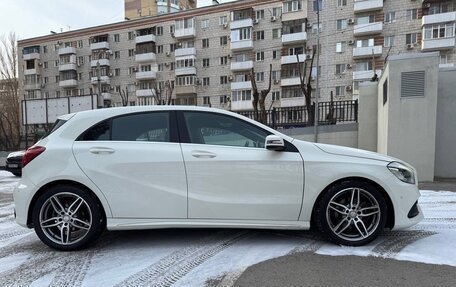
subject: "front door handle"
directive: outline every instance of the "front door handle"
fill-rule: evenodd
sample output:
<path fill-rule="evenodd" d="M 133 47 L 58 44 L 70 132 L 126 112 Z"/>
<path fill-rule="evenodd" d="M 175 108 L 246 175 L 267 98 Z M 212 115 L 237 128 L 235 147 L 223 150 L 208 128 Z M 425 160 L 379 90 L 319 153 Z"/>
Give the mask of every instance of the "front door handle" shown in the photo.
<path fill-rule="evenodd" d="M 198 158 L 215 158 L 217 155 L 213 153 L 205 151 L 200 151 L 196 150 L 191 152 L 192 156 Z"/>
<path fill-rule="evenodd" d="M 110 148 L 100 147 L 93 147 L 89 149 L 90 152 L 94 154 L 111 154 L 115 152 L 115 150 Z"/>

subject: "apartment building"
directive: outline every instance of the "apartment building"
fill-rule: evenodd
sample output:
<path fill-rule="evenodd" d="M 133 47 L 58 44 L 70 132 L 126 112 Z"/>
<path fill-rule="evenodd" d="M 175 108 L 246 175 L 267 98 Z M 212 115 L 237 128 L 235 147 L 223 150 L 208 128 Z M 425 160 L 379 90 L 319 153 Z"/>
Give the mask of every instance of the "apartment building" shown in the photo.
<path fill-rule="evenodd" d="M 124 0 L 125 14 L 125 20 L 131 20 L 143 17 L 153 16 L 165 14 L 178 12 L 184 10 L 196 8 L 196 0 Z"/>
<path fill-rule="evenodd" d="M 332 1 L 278 0 L 244 0 L 212 6 L 61 33 L 18 41 L 20 90 L 26 100 L 96 94 L 100 95 L 99 106 L 121 106 L 120 91 L 128 91 L 130 105 L 155 105 L 154 89 L 164 90 L 165 81 L 170 80 L 173 87 L 173 104 L 203 105 L 239 111 L 251 110 L 252 87 L 249 76 L 253 68 L 259 89 L 266 89 L 269 79 L 269 65 L 272 64 L 272 89 L 267 101 L 268 107 L 304 106 L 304 99 L 299 87 L 299 63 L 309 59 L 317 44 L 317 29 L 320 29 L 320 67 L 312 70 L 312 84 L 315 88 L 318 73 L 321 100 L 328 100 L 332 91 L 338 101 L 358 98 L 358 86 L 360 81 L 369 81 L 374 77 L 380 77 L 386 60 L 390 55 L 431 51 L 440 51 L 441 66 L 453 66 L 456 61 L 455 30 L 456 14 L 456 1 L 386 0 L 336 0 Z M 317 12 L 321 14 L 317 25 Z"/>

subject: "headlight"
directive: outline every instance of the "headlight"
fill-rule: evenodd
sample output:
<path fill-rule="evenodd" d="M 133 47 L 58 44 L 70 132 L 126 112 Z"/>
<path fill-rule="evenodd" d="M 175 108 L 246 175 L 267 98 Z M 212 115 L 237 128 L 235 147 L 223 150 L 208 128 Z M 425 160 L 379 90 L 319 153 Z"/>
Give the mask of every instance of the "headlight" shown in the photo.
<path fill-rule="evenodd" d="M 397 178 L 404 182 L 412 184 L 415 184 L 416 178 L 415 174 L 412 168 L 409 167 L 401 163 L 397 162 L 391 162 L 387 167 Z"/>

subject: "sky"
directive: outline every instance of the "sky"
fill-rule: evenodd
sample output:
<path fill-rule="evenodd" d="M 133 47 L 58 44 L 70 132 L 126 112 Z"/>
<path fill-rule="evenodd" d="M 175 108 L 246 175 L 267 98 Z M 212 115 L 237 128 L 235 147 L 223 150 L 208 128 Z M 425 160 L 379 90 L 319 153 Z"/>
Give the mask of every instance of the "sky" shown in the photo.
<path fill-rule="evenodd" d="M 19 39 L 24 39 L 46 35 L 52 31 L 59 32 L 73 30 L 110 23 L 119 22 L 124 20 L 124 0 L 24 0 L 1 0 L 0 36 L 6 35 L 13 31 Z M 198 7 L 210 5 L 213 0 L 198 0 Z M 222 0 L 221 3 L 229 2 L 235 0 Z"/>

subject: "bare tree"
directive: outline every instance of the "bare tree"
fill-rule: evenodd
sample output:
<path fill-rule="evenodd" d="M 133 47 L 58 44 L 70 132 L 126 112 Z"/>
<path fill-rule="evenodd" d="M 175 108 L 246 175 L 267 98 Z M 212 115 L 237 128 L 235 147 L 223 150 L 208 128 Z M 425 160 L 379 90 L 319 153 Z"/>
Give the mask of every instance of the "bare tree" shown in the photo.
<path fill-rule="evenodd" d="M 311 99 L 312 91 L 312 84 L 311 86 L 313 64 L 316 52 L 316 49 L 313 49 L 312 58 L 311 56 L 309 68 L 307 68 L 308 64 L 308 60 L 305 60 L 302 71 L 301 70 L 302 65 L 299 58 L 298 54 L 296 55 L 298 64 L 298 68 L 300 81 L 300 88 L 305 98 L 305 103 L 309 119 L 309 122 L 312 126 L 314 123 L 314 115 L 315 109 L 312 105 Z"/>
<path fill-rule="evenodd" d="M 173 85 L 172 85 L 170 80 L 167 80 L 164 84 L 163 90 L 159 88 L 156 81 L 153 82 L 152 87 L 152 93 L 155 100 L 156 105 L 171 105 L 172 101 L 172 96 L 174 89 Z"/>
<path fill-rule="evenodd" d="M 122 106 L 128 106 L 129 100 L 129 94 L 128 87 L 125 87 L 125 89 L 121 89 L 119 93 L 122 101 Z"/>
<path fill-rule="evenodd" d="M 20 124 L 20 108 L 18 91 L 17 68 L 17 40 L 16 35 L 12 32 L 6 37 L 2 35 L 0 42 L 0 149 L 11 150 L 15 150 L 19 148 L 20 144 L 20 133 L 21 129 Z"/>
<path fill-rule="evenodd" d="M 269 84 L 267 89 L 262 90 L 259 92 L 257 87 L 254 68 L 252 68 L 249 76 L 252 86 L 252 103 L 254 111 L 254 119 L 264 124 L 267 124 L 267 115 L 265 103 L 267 96 L 270 92 L 272 83 L 271 84 L 272 78 L 272 64 L 270 64 L 269 79 Z M 260 108 L 260 112 L 258 111 L 258 104 Z"/>

